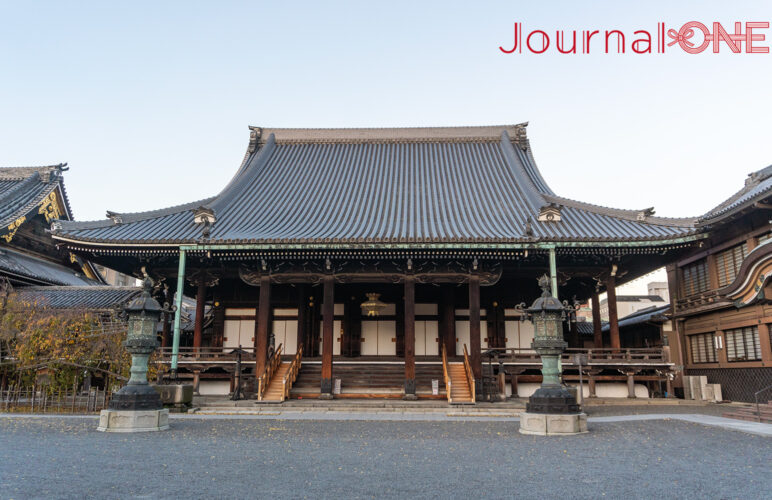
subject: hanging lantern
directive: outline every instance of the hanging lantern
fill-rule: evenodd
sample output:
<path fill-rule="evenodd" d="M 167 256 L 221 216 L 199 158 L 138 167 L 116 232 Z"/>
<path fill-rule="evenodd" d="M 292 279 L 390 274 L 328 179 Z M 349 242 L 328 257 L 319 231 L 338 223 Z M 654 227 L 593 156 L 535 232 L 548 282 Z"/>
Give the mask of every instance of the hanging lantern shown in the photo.
<path fill-rule="evenodd" d="M 366 316 L 378 316 L 381 310 L 385 308 L 388 305 L 380 300 L 379 301 L 380 293 L 366 293 L 367 300 L 361 304 L 361 308 L 363 312 Z"/>

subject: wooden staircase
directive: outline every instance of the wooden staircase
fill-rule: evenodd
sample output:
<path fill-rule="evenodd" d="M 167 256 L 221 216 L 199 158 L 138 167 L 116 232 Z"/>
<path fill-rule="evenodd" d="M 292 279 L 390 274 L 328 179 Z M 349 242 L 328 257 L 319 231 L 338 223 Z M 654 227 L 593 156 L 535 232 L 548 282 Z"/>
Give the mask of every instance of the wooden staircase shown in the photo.
<path fill-rule="evenodd" d="M 723 413 L 723 417 L 755 422 L 759 422 L 772 424 L 772 402 L 767 402 L 769 403 L 759 405 L 759 411 L 757 414 L 757 409 L 755 405 L 751 405 L 743 407 L 737 408 L 730 412 Z"/>
<path fill-rule="evenodd" d="M 284 401 L 285 384 L 284 380 L 286 375 L 289 373 L 291 366 L 291 362 L 283 362 L 278 365 L 260 401 L 268 403 L 279 403 Z"/>
<path fill-rule="evenodd" d="M 258 401 L 265 403 L 280 403 L 289 398 L 291 389 L 297 378 L 302 365 L 302 347 L 298 349 L 292 361 L 281 361 L 282 346 L 280 344 L 274 355 L 269 361 L 268 365 L 265 372 L 258 380 Z"/>
<path fill-rule="evenodd" d="M 475 404 L 475 396 L 474 379 L 471 375 L 471 369 L 469 364 L 466 346 L 464 346 L 464 362 L 448 362 L 444 344 L 442 350 L 443 375 L 446 388 L 447 399 L 450 404 Z"/>

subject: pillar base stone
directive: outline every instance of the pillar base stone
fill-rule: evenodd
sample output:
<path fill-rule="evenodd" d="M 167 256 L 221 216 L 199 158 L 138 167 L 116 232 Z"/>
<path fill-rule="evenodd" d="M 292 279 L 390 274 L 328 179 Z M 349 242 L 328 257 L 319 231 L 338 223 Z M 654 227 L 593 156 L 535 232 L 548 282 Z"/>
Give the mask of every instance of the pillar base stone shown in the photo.
<path fill-rule="evenodd" d="M 520 414 L 520 423 L 519 432 L 523 434 L 548 436 L 557 435 L 570 435 L 583 433 L 587 433 L 587 416 L 585 413 L 567 414 L 545 414 L 524 412 Z"/>
<path fill-rule="evenodd" d="M 162 431 L 169 429 L 169 409 L 151 410 L 118 410 L 108 409 L 101 411 L 97 430 L 104 432 L 121 432 L 125 433 Z"/>

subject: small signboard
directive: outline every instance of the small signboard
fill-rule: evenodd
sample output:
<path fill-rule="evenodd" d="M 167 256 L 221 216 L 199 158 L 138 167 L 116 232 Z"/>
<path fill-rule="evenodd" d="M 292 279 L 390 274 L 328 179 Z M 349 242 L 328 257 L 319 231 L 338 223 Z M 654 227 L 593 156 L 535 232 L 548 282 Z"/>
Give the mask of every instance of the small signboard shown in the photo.
<path fill-rule="evenodd" d="M 341 394 L 341 378 L 340 380 L 339 378 L 334 380 L 334 386 L 333 393 L 337 395 Z"/>
<path fill-rule="evenodd" d="M 439 381 L 435 379 L 436 380 L 432 380 L 432 394 L 435 395 L 439 395 Z"/>

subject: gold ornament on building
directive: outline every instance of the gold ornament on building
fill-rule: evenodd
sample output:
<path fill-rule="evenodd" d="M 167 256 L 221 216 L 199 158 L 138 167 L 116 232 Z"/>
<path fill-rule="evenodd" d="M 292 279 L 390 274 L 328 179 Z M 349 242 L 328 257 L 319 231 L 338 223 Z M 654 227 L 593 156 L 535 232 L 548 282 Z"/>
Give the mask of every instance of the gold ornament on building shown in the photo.
<path fill-rule="evenodd" d="M 45 197 L 38 210 L 38 213 L 44 215 L 48 223 L 61 218 L 61 214 L 60 205 L 57 196 L 56 191 L 52 191 L 49 195 Z"/>
<path fill-rule="evenodd" d="M 8 233 L 1 237 L 8 243 L 10 243 L 21 225 L 26 221 L 26 217 L 22 216 L 11 223 L 8 227 Z"/>
<path fill-rule="evenodd" d="M 382 310 L 388 305 L 380 300 L 379 301 L 380 293 L 367 293 L 366 295 L 368 299 L 360 305 L 363 312 L 366 316 L 378 316 L 381 310 Z"/>

